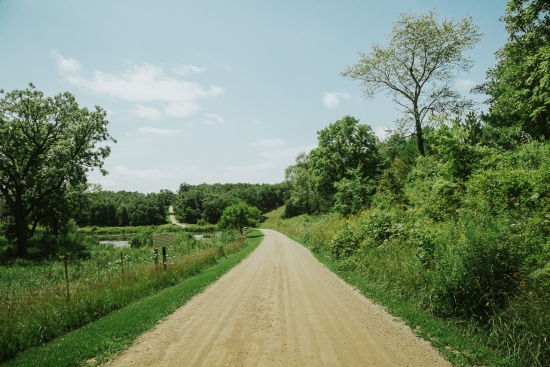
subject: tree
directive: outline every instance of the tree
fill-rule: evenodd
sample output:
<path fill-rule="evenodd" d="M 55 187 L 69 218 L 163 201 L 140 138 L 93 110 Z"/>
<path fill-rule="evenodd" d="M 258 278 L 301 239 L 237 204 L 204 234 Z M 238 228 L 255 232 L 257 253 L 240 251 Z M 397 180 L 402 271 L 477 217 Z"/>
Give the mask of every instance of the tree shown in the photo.
<path fill-rule="evenodd" d="M 385 91 L 401 109 L 414 122 L 419 154 L 425 155 L 422 125 L 426 115 L 442 113 L 458 114 L 473 103 L 461 98 L 459 93 L 451 89 L 453 81 L 458 72 L 467 72 L 473 65 L 473 60 L 463 56 L 463 52 L 473 48 L 482 38 L 479 28 L 474 25 L 471 16 L 458 21 L 444 19 L 441 23 L 437 22 L 435 13 L 432 11 L 426 14 L 416 15 L 404 12 L 394 24 L 386 46 L 374 44 L 370 54 L 360 53 L 360 60 L 354 65 L 345 69 L 340 75 L 355 80 L 359 80 L 367 98 L 373 98 L 376 93 Z"/>
<path fill-rule="evenodd" d="M 332 204 L 333 196 L 336 192 L 335 183 L 345 178 L 364 180 L 373 179 L 378 173 L 380 158 L 377 145 L 378 141 L 370 126 L 358 123 L 360 121 L 351 116 L 346 116 L 318 132 L 318 147 L 312 150 L 309 155 L 309 162 L 312 175 L 312 184 L 321 198 L 328 203 Z M 350 173 L 359 168 L 359 178 Z"/>
<path fill-rule="evenodd" d="M 285 181 L 290 185 L 290 196 L 285 205 L 285 212 L 284 216 L 288 218 L 297 215 L 311 212 L 310 202 L 311 198 L 311 173 L 309 165 L 309 156 L 304 152 L 300 152 L 296 158 L 296 164 L 288 167 L 285 170 Z"/>
<path fill-rule="evenodd" d="M 102 168 L 104 159 L 110 154 L 109 146 L 95 146 L 108 140 L 114 141 L 107 130 L 106 112 L 97 105 L 93 111 L 79 107 L 73 95 L 68 92 L 51 97 L 46 97 L 31 84 L 24 90 L 15 90 L 6 94 L 0 101 L 0 191 L 14 221 L 14 234 L 17 239 L 18 255 L 24 257 L 27 253 L 27 241 L 40 221 L 46 221 L 46 216 L 54 208 L 65 205 L 68 191 L 81 187 L 87 182 L 86 172 L 97 167 L 105 175 L 107 173 Z"/>
<path fill-rule="evenodd" d="M 550 130 L 549 125 L 550 113 L 550 4 L 547 0 L 513 0 L 508 2 L 505 15 L 502 19 L 506 25 L 509 36 L 505 46 L 495 53 L 498 61 L 496 66 L 487 71 L 487 82 L 475 88 L 476 92 L 489 95 L 488 103 L 490 107 L 489 113 L 483 117 L 489 125 L 499 128 L 512 128 L 517 127 L 534 138 L 550 138 Z"/>
<path fill-rule="evenodd" d="M 239 203 L 228 207 L 224 210 L 219 222 L 219 227 L 223 229 L 235 229 L 242 233 L 245 227 L 249 226 L 252 227 L 256 227 L 261 219 L 261 214 L 258 208 L 250 206 L 243 202 Z"/>

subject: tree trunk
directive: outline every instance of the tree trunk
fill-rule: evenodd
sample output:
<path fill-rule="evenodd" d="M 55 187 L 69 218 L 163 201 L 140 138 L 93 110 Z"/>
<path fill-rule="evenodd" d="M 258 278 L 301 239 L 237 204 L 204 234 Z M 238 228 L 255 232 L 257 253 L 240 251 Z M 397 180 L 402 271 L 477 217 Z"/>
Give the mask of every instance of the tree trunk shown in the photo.
<path fill-rule="evenodd" d="M 23 217 L 21 212 L 16 211 L 15 216 L 16 227 L 17 239 L 17 252 L 18 256 L 22 258 L 26 258 L 28 253 L 27 248 L 27 225 Z"/>
<path fill-rule="evenodd" d="M 415 128 L 416 132 L 417 140 L 418 151 L 420 155 L 425 156 L 424 141 L 422 132 L 422 128 L 419 116 L 415 116 Z"/>

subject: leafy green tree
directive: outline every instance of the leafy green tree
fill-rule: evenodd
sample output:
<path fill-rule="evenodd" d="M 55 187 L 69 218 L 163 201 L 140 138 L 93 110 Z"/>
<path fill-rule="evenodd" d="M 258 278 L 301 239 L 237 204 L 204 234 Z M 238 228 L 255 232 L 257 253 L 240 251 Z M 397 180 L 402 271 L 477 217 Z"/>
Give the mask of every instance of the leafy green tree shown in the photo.
<path fill-rule="evenodd" d="M 359 80 L 367 98 L 372 98 L 380 91 L 386 92 L 406 115 L 413 121 L 417 138 L 418 150 L 421 155 L 425 155 L 424 140 L 422 127 L 425 117 L 431 114 L 458 114 L 473 103 L 461 98 L 459 93 L 452 89 L 453 81 L 458 72 L 467 72 L 473 65 L 473 60 L 463 56 L 463 52 L 473 48 L 481 39 L 482 35 L 470 16 L 459 21 L 444 19 L 440 24 L 436 19 L 436 14 L 432 11 L 426 14 L 417 15 L 405 13 L 393 24 L 391 33 L 388 37 L 388 44 L 384 46 L 377 44 L 373 45 L 371 53 L 367 54 L 361 52 L 359 61 L 354 65 L 344 70 L 340 75 L 355 80 Z"/>
<path fill-rule="evenodd" d="M 106 112 L 98 106 L 92 111 L 80 107 L 73 96 L 68 92 L 51 97 L 46 97 L 31 84 L 28 89 L 9 92 L 0 100 L 0 193 L 4 198 L 14 222 L 14 234 L 17 239 L 18 255 L 24 258 L 27 254 L 28 237 L 32 234 L 28 227 L 35 228 L 48 212 L 44 208 L 53 206 L 58 208 L 65 204 L 66 194 L 70 188 L 77 188 L 87 181 L 86 173 L 92 169 L 97 168 L 106 173 L 102 168 L 104 159 L 110 154 L 110 148 L 101 143 L 109 140 L 114 141 L 107 130 Z"/>
<path fill-rule="evenodd" d="M 309 161 L 309 156 L 304 152 L 300 152 L 296 158 L 296 164 L 288 167 L 285 171 L 285 180 L 290 187 L 290 197 L 285 203 L 285 217 L 289 218 L 300 214 L 311 213 L 311 209 L 310 202 L 313 195 L 311 191 L 311 173 Z"/>
<path fill-rule="evenodd" d="M 243 202 L 229 206 L 224 210 L 219 222 L 219 227 L 223 229 L 235 229 L 242 233 L 243 233 L 244 227 L 256 227 L 261 219 L 261 214 L 259 209 L 253 206 L 250 206 Z"/>
<path fill-rule="evenodd" d="M 339 213 L 345 216 L 358 213 L 368 205 L 370 198 L 375 190 L 375 181 L 362 178 L 361 171 L 361 166 L 356 169 L 352 169 L 348 174 L 349 178 L 344 178 L 334 184 L 336 191 L 334 198 L 334 210 Z"/>
<path fill-rule="evenodd" d="M 490 107 L 488 115 L 484 116 L 489 125 L 502 128 L 518 127 L 533 138 L 550 138 L 550 130 L 549 125 L 550 111 L 550 4 L 547 0 L 512 0 L 507 3 L 506 14 L 502 19 L 510 36 L 503 48 L 496 52 L 497 64 L 487 72 L 487 82 L 477 87 L 474 91 L 489 95 L 488 103 Z"/>
<path fill-rule="evenodd" d="M 352 179 L 357 178 L 350 173 L 358 169 L 360 173 L 359 180 L 372 179 L 377 175 L 380 162 L 380 156 L 378 150 L 378 140 L 369 125 L 359 124 L 359 120 L 351 116 L 346 116 L 318 132 L 318 147 L 312 150 L 309 155 L 310 166 L 313 184 L 319 195 L 330 207 L 336 190 L 334 184 L 345 178 Z"/>

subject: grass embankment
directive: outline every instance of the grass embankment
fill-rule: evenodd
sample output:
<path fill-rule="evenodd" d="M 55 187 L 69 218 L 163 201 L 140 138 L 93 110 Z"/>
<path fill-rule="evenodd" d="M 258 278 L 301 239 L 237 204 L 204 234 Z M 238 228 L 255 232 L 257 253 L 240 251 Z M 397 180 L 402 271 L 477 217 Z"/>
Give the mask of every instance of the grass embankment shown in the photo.
<path fill-rule="evenodd" d="M 346 219 L 334 214 L 315 217 L 305 216 L 284 220 L 279 220 L 276 225 L 271 227 L 284 233 L 311 249 L 313 254 L 332 271 L 348 283 L 358 288 L 365 296 L 386 307 L 390 313 L 401 318 L 419 336 L 429 341 L 455 366 L 530 366 L 535 364 L 520 358 L 521 354 L 512 354 L 506 350 L 507 345 L 502 342 L 503 336 L 481 330 L 466 319 L 435 316 L 426 306 L 425 298 L 434 293 L 429 287 L 426 273 L 418 269 L 418 259 L 414 254 L 416 247 L 412 248 L 402 242 L 387 241 L 379 247 L 360 250 L 352 256 L 336 257 L 333 252 L 335 248 L 349 252 L 354 245 L 353 234 L 358 235 L 367 229 L 356 226 L 362 217 Z M 516 340 L 507 340 L 509 344 L 523 342 Z M 538 365 L 546 365 L 547 361 L 539 360 Z M 524 348 L 531 347 L 526 338 Z"/>
<path fill-rule="evenodd" d="M 262 215 L 264 221 L 261 225 L 269 228 L 275 226 L 278 220 L 282 218 L 283 214 L 284 214 L 285 206 L 282 206 L 270 212 L 266 213 Z"/>
<path fill-rule="evenodd" d="M 19 351 L 27 350 L 5 365 L 12 366 L 25 366 L 31 364 L 45 366 L 55 366 L 76 365 L 91 358 L 101 361 L 111 354 L 128 346 L 137 335 L 153 326 L 156 321 L 173 311 L 249 254 L 258 245 L 262 238 L 260 232 L 252 232 L 249 240 L 236 240 L 226 245 L 212 241 L 216 246 L 205 248 L 190 255 L 180 255 L 176 253 L 168 260 L 166 272 L 159 269 L 150 261 L 127 272 L 124 277 L 111 275 L 97 279 L 83 279 L 71 285 L 69 301 L 61 284 L 57 289 L 35 290 L 27 295 L 22 292 L 11 294 L 11 299 L 2 299 L 6 304 L 1 313 L 1 338 L 3 358 L 9 358 Z M 82 325 L 87 325 L 39 347 L 27 349 L 41 341 L 46 341 Z M 220 262 L 206 271 L 200 271 Z M 120 311 L 112 312 L 123 307 Z"/>

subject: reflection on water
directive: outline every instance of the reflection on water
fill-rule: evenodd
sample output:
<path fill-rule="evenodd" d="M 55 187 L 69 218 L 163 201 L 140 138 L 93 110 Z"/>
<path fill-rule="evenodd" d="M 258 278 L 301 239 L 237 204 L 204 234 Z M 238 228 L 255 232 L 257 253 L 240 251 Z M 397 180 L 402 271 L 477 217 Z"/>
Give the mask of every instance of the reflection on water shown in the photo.
<path fill-rule="evenodd" d="M 115 247 L 120 248 L 129 248 L 130 246 L 129 241 L 118 241 L 108 240 L 105 240 L 98 242 L 102 245 L 111 244 Z"/>

